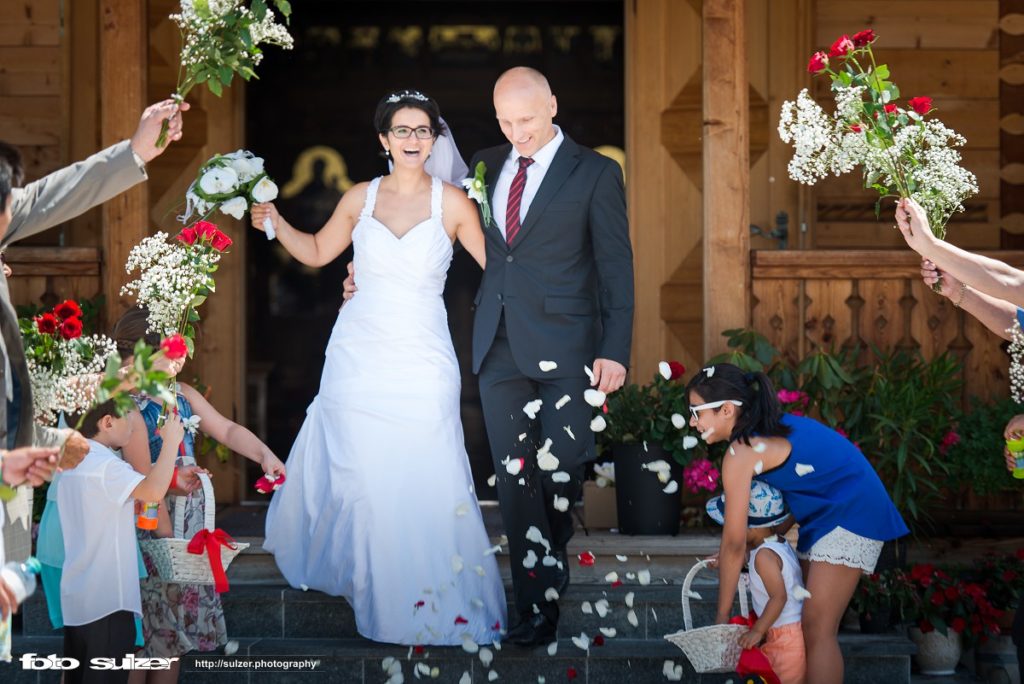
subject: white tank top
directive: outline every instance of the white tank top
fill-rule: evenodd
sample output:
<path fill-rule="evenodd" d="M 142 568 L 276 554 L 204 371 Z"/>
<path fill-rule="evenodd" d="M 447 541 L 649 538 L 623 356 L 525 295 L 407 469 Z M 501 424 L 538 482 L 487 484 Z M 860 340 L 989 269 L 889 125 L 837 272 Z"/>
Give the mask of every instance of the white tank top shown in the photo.
<path fill-rule="evenodd" d="M 772 627 L 777 627 L 801 621 L 802 603 L 804 599 L 795 597 L 795 589 L 803 587 L 802 575 L 799 561 L 791 545 L 787 542 L 769 541 L 752 550 L 749 557 L 749 568 L 750 588 L 753 610 L 760 617 L 769 599 L 765 585 L 756 570 L 755 561 L 757 554 L 764 549 L 772 549 L 782 560 L 782 573 L 787 595 L 787 600 L 782 612 Z"/>

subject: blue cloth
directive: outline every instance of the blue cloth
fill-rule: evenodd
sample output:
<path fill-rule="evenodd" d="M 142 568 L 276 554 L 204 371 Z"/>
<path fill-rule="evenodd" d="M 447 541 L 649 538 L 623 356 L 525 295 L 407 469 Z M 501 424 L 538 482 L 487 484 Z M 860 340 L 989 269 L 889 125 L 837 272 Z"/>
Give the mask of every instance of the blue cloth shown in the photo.
<path fill-rule="evenodd" d="M 839 433 L 815 420 L 806 417 L 784 414 L 781 422 L 793 430 L 788 438 L 792 448 L 789 457 L 780 466 L 763 472 L 756 477 L 781 491 L 795 519 L 800 525 L 798 551 L 807 552 L 817 541 L 837 527 L 841 527 L 855 534 L 878 541 L 888 541 L 909 534 L 908 529 L 874 469 L 857 447 Z M 797 474 L 797 464 L 814 468 L 802 476 Z"/>
<path fill-rule="evenodd" d="M 162 411 L 161 405 L 148 399 L 143 399 L 138 403 L 140 412 L 145 422 L 148 431 L 151 462 L 155 463 L 158 459 L 162 445 L 162 438 L 157 433 L 157 424 Z M 191 418 L 193 414 L 191 405 L 183 395 L 178 392 L 177 399 L 179 416 L 183 420 Z M 194 436 L 186 431 L 183 440 L 185 455 L 194 456 Z"/>
<path fill-rule="evenodd" d="M 1016 312 L 1017 320 L 1019 327 L 1024 331 L 1024 309 L 1018 307 Z"/>

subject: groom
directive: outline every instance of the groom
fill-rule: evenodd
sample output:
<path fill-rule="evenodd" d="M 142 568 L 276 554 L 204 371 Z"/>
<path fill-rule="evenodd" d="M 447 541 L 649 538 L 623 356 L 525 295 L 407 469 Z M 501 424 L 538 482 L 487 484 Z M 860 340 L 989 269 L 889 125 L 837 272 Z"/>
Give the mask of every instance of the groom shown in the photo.
<path fill-rule="evenodd" d="M 484 417 L 497 476 L 497 490 L 508 540 L 517 620 L 505 638 L 519 645 L 532 646 L 554 641 L 559 613 L 557 597 L 570 583 L 566 545 L 574 533 L 571 509 L 581 490 L 585 462 L 594 459 L 593 410 L 584 400 L 584 391 L 593 386 L 607 393 L 622 387 L 630 354 L 634 303 L 633 267 L 621 169 L 617 163 L 573 142 L 553 121 L 558 106 L 545 76 L 533 69 L 516 66 L 497 80 L 493 95 L 497 120 L 509 143 L 476 153 L 469 169 L 484 161 L 492 222 L 483 225 L 487 252 L 486 268 L 475 302 L 473 369 L 479 376 Z"/>

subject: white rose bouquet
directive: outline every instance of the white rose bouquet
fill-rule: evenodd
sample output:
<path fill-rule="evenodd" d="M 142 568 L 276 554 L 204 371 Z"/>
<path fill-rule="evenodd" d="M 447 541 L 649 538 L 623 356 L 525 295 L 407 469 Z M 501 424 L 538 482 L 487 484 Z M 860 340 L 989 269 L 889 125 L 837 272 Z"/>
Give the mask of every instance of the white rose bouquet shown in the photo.
<path fill-rule="evenodd" d="M 191 185 L 186 195 L 186 210 L 179 220 L 186 224 L 191 223 L 193 216 L 198 216 L 200 220 L 207 218 L 217 208 L 223 213 L 239 220 L 256 203 L 272 202 L 278 195 L 278 187 L 264 171 L 264 160 L 245 150 L 239 150 L 232 153 L 214 156 L 200 167 L 197 178 Z M 272 224 L 267 220 L 264 224 L 268 239 L 275 238 Z"/>

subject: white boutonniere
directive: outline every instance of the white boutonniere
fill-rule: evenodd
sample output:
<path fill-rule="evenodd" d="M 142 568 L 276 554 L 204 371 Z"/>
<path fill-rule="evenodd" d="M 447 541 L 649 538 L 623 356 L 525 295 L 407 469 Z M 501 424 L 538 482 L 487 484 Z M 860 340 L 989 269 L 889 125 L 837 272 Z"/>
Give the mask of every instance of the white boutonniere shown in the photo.
<path fill-rule="evenodd" d="M 487 186 L 485 182 L 486 166 L 483 161 L 479 161 L 475 168 L 473 177 L 465 179 L 462 182 L 467 191 L 469 198 L 475 201 L 480 205 L 484 223 L 484 229 L 493 225 L 491 209 L 488 198 Z"/>

